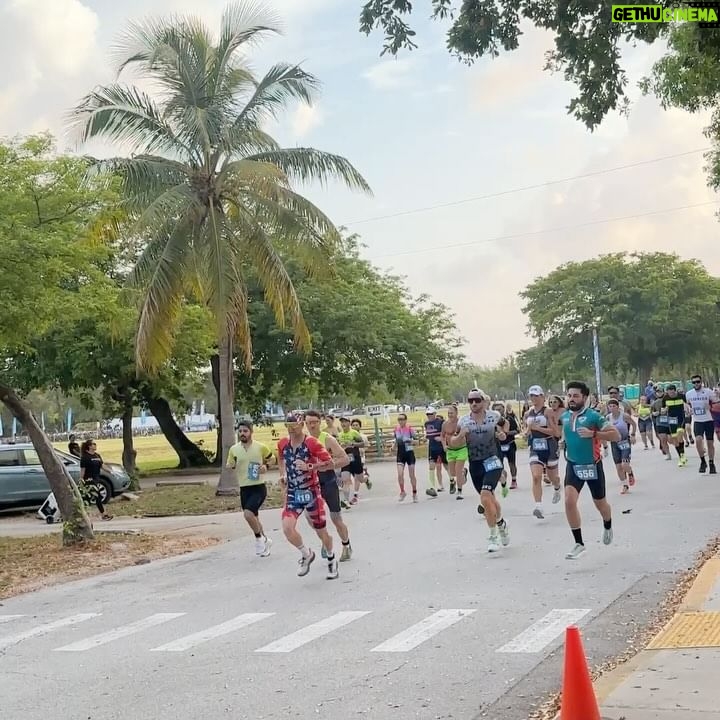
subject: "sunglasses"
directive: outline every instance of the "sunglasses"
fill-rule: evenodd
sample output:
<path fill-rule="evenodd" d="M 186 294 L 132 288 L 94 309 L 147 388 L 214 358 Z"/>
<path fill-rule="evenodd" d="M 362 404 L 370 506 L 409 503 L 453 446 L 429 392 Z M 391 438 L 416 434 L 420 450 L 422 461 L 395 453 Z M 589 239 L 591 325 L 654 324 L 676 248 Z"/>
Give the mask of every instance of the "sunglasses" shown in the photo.
<path fill-rule="evenodd" d="M 700 380 L 693 380 L 692 383 L 694 385 L 698 385 L 702 384 L 702 381 Z"/>
<path fill-rule="evenodd" d="M 483 398 L 468 398 L 467 401 L 470 404 L 478 404 L 483 402 Z"/>

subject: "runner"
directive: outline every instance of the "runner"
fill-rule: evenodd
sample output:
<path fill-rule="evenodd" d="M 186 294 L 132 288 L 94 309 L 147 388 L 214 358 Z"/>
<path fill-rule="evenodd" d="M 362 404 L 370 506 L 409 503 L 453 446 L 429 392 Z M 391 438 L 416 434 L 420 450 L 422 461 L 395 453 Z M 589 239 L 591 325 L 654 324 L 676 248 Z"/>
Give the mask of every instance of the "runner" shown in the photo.
<path fill-rule="evenodd" d="M 658 386 L 656 390 L 656 398 L 651 405 L 654 422 L 655 432 L 658 439 L 659 449 L 668 461 L 672 460 L 669 449 L 669 442 L 670 430 L 667 410 L 664 406 L 665 392 L 663 388 Z"/>
<path fill-rule="evenodd" d="M 272 452 L 266 445 L 253 440 L 253 423 L 247 420 L 242 420 L 237 424 L 239 441 L 229 449 L 226 466 L 235 470 L 240 490 L 240 504 L 244 517 L 254 534 L 256 556 L 269 557 L 272 540 L 266 536 L 259 518 L 259 512 L 267 497 L 267 486 L 263 477 L 269 464 L 274 460 Z"/>
<path fill-rule="evenodd" d="M 360 449 L 360 455 L 363 468 L 363 481 L 366 485 L 368 490 L 372 490 L 372 481 L 370 480 L 367 463 L 366 454 L 366 449 L 369 445 L 369 439 L 367 435 L 362 432 L 362 422 L 356 418 L 351 421 L 351 428 L 358 432 L 364 444 Z"/>
<path fill-rule="evenodd" d="M 416 461 L 414 447 L 417 441 L 417 436 L 413 428 L 408 425 L 406 413 L 401 413 L 398 417 L 398 424 L 394 431 L 395 442 L 397 453 L 396 457 L 398 484 L 400 489 L 399 502 L 405 501 L 406 496 L 404 474 L 407 465 L 412 491 L 412 498 L 414 503 L 418 503 L 417 490 L 417 482 L 415 469 Z"/>
<path fill-rule="evenodd" d="M 426 490 L 427 495 L 434 498 L 437 497 L 437 492 L 444 492 L 443 479 L 443 467 L 448 468 L 448 463 L 442 441 L 442 435 L 443 419 L 437 416 L 435 409 L 431 406 L 426 409 L 426 420 L 424 424 L 425 434 L 428 444 L 429 478 L 430 486 Z M 435 485 L 437 480 L 437 491 Z"/>
<path fill-rule="evenodd" d="M 610 399 L 607 404 L 608 412 L 606 419 L 617 428 L 620 435 L 620 440 L 611 442 L 611 450 L 619 480 L 622 484 L 621 494 L 626 494 L 636 481 L 630 461 L 631 457 L 631 446 L 636 440 L 637 425 L 632 415 L 622 408 L 617 399 Z"/>
<path fill-rule="evenodd" d="M 351 421 L 349 417 L 340 417 L 341 431 L 336 438 L 347 454 L 348 463 L 341 470 L 341 481 L 345 502 L 354 505 L 358 503 L 359 488 L 363 480 L 363 472 L 360 448 L 364 446 L 364 440 L 358 431 L 351 428 Z"/>
<path fill-rule="evenodd" d="M 516 439 L 520 432 L 520 423 L 511 404 L 509 402 L 505 408 L 505 417 L 508 423 L 507 433 L 507 438 L 505 442 L 501 444 L 501 451 L 503 455 L 503 460 L 507 460 L 511 478 L 510 489 L 517 489 L 517 464 L 516 460 L 517 454 L 517 446 Z"/>
<path fill-rule="evenodd" d="M 674 446 L 678 455 L 678 467 L 685 467 L 687 464 L 687 457 L 684 450 L 684 424 L 686 400 L 683 394 L 679 393 L 675 384 L 669 384 L 666 388 L 665 398 L 662 400 L 663 406 L 667 411 L 667 417 L 669 429 L 669 443 Z"/>
<path fill-rule="evenodd" d="M 565 507 L 566 515 L 575 543 L 573 549 L 565 555 L 566 559 L 577 559 L 585 550 L 581 527 L 581 518 L 578 506 L 579 494 L 583 487 L 587 483 L 595 505 L 603 520 L 603 544 L 610 545 L 613 539 L 611 508 L 606 499 L 605 479 L 602 459 L 601 442 L 617 442 L 620 438 L 618 430 L 594 409 L 587 407 L 589 388 L 584 382 L 572 382 L 567 385 L 567 409 L 561 416 L 562 428 L 567 460 L 565 479 Z"/>
<path fill-rule="evenodd" d="M 502 462 L 498 456 L 498 442 L 505 442 L 507 434 L 498 427 L 501 418 L 498 413 L 487 409 L 489 399 L 481 390 L 473 389 L 468 394 L 470 413 L 459 420 L 460 432 L 450 439 L 450 447 L 457 449 L 467 445 L 469 457 L 469 471 L 473 484 L 480 495 L 481 504 L 484 508 L 484 514 L 490 533 L 487 552 L 492 553 L 499 551 L 501 545 L 506 547 L 509 543 L 509 530 L 506 522 L 502 517 L 501 507 L 494 493 L 503 470 Z"/>
<path fill-rule="evenodd" d="M 321 420 L 319 413 L 313 410 L 308 410 L 305 415 L 305 422 L 309 435 L 317 439 L 330 453 L 334 462 L 334 469 L 322 470 L 317 473 L 323 499 L 327 506 L 332 521 L 337 531 L 343 546 L 339 562 L 346 562 L 352 558 L 352 548 L 349 537 L 349 532 L 342 515 L 338 478 L 335 470 L 347 464 L 347 455 L 337 440 L 326 431 L 320 431 Z M 323 545 L 322 556 L 327 560 L 327 552 Z"/>
<path fill-rule="evenodd" d="M 331 413 L 327 413 L 324 417 L 326 423 L 325 432 L 336 438 L 340 432 L 340 430 L 336 424 L 336 417 Z"/>
<path fill-rule="evenodd" d="M 465 482 L 465 465 L 468 460 L 468 451 L 466 445 L 458 448 L 453 448 L 449 445 L 450 439 L 459 433 L 459 422 L 457 404 L 452 404 L 448 409 L 448 419 L 443 423 L 442 434 L 442 441 L 448 464 L 448 471 L 450 475 L 450 494 L 454 494 L 457 490 L 456 500 L 463 500 L 463 489 Z"/>
<path fill-rule="evenodd" d="M 719 383 L 714 392 L 713 399 L 710 406 L 710 411 L 714 422 L 716 438 L 720 443 L 720 385 Z"/>
<path fill-rule="evenodd" d="M 558 467 L 559 463 L 558 440 L 561 434 L 558 414 L 546 407 L 544 391 L 540 386 L 534 385 L 528 390 L 531 406 L 524 418 L 530 452 L 529 460 L 532 479 L 532 491 L 535 504 L 533 515 L 539 519 L 544 519 L 543 504 L 543 478 L 545 474 L 554 488 L 552 503 L 557 504 L 561 500 L 560 481 Z"/>
<path fill-rule="evenodd" d="M 707 443 L 707 449 L 709 464 L 709 474 L 717 474 L 715 463 L 715 446 L 714 441 L 715 421 L 711 410 L 714 404 L 715 393 L 704 385 L 701 376 L 696 374 L 691 379 L 694 388 L 686 393 L 686 399 L 692 414 L 694 421 L 693 429 L 696 447 L 700 460 L 699 473 L 705 473 L 708 469 L 708 464 L 705 457 L 705 443 Z"/>
<path fill-rule="evenodd" d="M 649 450 L 648 440 L 653 449 L 655 447 L 653 427 L 652 409 L 648 402 L 648 398 L 644 395 L 640 395 L 639 402 L 637 409 L 638 419 L 637 423 L 639 432 L 644 445 L 644 450 Z"/>
<path fill-rule="evenodd" d="M 305 434 L 303 417 L 298 414 L 290 414 L 285 418 L 288 437 L 280 440 L 277 451 L 281 475 L 280 481 L 286 491 L 286 500 L 282 515 L 283 532 L 290 544 L 297 548 L 301 555 L 299 562 L 298 576 L 303 577 L 307 575 L 316 557 L 314 551 L 306 546 L 297 528 L 297 520 L 303 512 L 307 512 L 313 527 L 326 551 L 328 564 L 327 579 L 336 579 L 338 575 L 338 562 L 333 550 L 333 540 L 326 527 L 325 504 L 323 500 L 317 472 L 321 470 L 331 470 L 335 464 L 328 452 L 318 440 Z"/>
<path fill-rule="evenodd" d="M 624 413 L 633 414 L 633 409 L 631 404 L 622 397 L 620 390 L 618 386 L 609 386 L 607 391 L 610 399 L 612 400 L 616 400 L 623 409 Z M 606 407 L 607 410 L 607 404 Z"/>
<path fill-rule="evenodd" d="M 510 426 L 505 414 L 505 405 L 501 402 L 496 402 L 492 404 L 492 410 L 500 415 L 500 419 L 498 426 L 506 435 L 506 441 L 498 445 L 498 455 L 503 463 L 503 469 L 500 480 L 502 498 L 506 498 L 510 492 L 507 483 L 508 473 L 504 466 L 504 459 L 506 451 L 509 451 L 509 444 L 507 441 Z"/>

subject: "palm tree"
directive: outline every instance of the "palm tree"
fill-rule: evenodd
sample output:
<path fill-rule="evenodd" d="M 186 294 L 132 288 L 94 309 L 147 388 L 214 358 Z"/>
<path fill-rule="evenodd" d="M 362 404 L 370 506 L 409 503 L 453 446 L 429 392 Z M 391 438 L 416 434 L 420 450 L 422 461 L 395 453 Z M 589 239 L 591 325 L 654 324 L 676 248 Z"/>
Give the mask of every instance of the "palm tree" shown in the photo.
<path fill-rule="evenodd" d="M 133 232 L 145 238 L 145 247 L 131 275 L 130 284 L 143 290 L 137 333 L 137 361 L 140 368 L 152 372 L 166 360 L 172 347 L 174 323 L 186 296 L 206 302 L 216 320 L 220 367 L 220 415 L 222 430 L 222 467 L 235 437 L 233 405 L 233 360 L 235 348 L 249 370 L 252 356 L 251 330 L 248 320 L 247 269 L 257 275 L 279 325 L 292 328 L 298 351 L 308 350 L 311 338 L 292 282 L 278 252 L 281 246 L 299 253 L 309 270 L 326 270 L 339 231 L 322 211 L 293 188 L 295 182 L 339 180 L 351 188 L 370 193 L 369 185 L 345 158 L 307 147 L 283 148 L 262 128 L 292 101 L 311 103 L 319 82 L 297 65 L 276 64 L 259 81 L 248 67 L 242 51 L 263 36 L 279 32 L 276 22 L 260 6 L 239 2 L 224 9 L 218 38 L 197 17 L 175 17 L 130 25 L 116 48 L 118 82 L 91 91 L 72 113 L 71 120 L 79 130 L 81 143 L 95 138 L 113 144 L 128 156 L 93 162 L 96 169 L 120 176 L 127 208 L 134 220 Z M 232 473 L 222 469 L 217 494 L 236 494 L 238 485 Z M 154 94 L 120 82 L 120 75 L 133 68 Z"/>

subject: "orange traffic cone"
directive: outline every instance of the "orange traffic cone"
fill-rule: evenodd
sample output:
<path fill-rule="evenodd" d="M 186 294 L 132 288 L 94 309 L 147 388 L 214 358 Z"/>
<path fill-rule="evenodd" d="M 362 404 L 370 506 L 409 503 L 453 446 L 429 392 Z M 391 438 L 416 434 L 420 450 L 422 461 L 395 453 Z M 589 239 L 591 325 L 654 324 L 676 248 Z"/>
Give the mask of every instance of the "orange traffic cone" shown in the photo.
<path fill-rule="evenodd" d="M 593 687 L 579 630 L 575 625 L 566 629 L 564 664 L 560 720 L 601 720 L 599 708 Z"/>

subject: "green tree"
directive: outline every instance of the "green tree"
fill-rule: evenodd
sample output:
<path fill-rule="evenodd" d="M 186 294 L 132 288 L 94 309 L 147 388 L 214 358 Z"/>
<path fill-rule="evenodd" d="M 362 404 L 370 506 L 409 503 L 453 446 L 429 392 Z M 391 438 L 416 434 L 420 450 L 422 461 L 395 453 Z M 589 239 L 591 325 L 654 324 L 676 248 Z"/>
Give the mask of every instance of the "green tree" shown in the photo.
<path fill-rule="evenodd" d="M 645 93 L 652 93 L 659 98 L 665 108 L 676 107 L 693 113 L 711 111 L 711 121 L 704 133 L 713 142 L 713 149 L 708 155 L 708 166 L 709 184 L 716 190 L 720 188 L 720 75 L 717 68 L 720 63 L 720 38 L 717 31 L 699 28 L 697 23 L 688 22 L 675 24 L 669 33 L 667 54 L 656 63 L 650 76 L 642 81 L 641 86 Z"/>
<path fill-rule="evenodd" d="M 195 16 L 131 24 L 117 47 L 118 73 L 133 69 L 159 91 L 153 96 L 132 85 L 117 83 L 92 90 L 74 111 L 82 142 L 97 138 L 133 155 L 95 162 L 98 168 L 120 176 L 127 210 L 135 221 L 132 232 L 146 242 L 133 270 L 132 284 L 144 292 L 137 335 L 137 362 L 143 370 L 154 371 L 170 356 L 174 329 L 183 298 L 191 295 L 212 310 L 218 346 L 223 469 L 218 486 L 218 494 L 237 493 L 236 475 L 223 467 L 227 452 L 235 440 L 233 416 L 233 351 L 235 346 L 247 369 L 252 364 L 252 339 L 248 313 L 248 271 L 252 269 L 279 324 L 291 328 L 297 350 L 309 351 L 310 339 L 297 294 L 278 251 L 277 238 L 301 251 L 309 267 L 328 272 L 327 257 L 338 234 L 329 217 L 294 189 L 293 182 L 340 180 L 350 187 L 369 192 L 368 184 L 346 159 L 310 148 L 283 148 L 262 128 L 266 120 L 276 116 L 292 101 L 311 102 L 319 81 L 296 65 L 278 64 L 257 80 L 240 56 L 250 43 L 276 31 L 271 17 L 252 6 L 239 4 L 225 8 L 218 38 Z"/>
<path fill-rule="evenodd" d="M 659 363 L 692 364 L 713 357 L 717 344 L 713 333 L 696 331 L 717 321 L 720 296 L 720 282 L 709 274 L 698 260 L 681 260 L 678 256 L 662 253 L 617 253 L 582 262 L 567 263 L 529 285 L 521 295 L 525 302 L 524 310 L 530 330 L 541 343 L 568 351 L 567 363 L 586 364 L 591 352 L 591 334 L 594 326 L 598 329 L 604 366 L 618 372 L 639 372 L 641 382 L 645 382 Z"/>
<path fill-rule="evenodd" d="M 575 3 L 541 0 L 432 0 L 428 4 L 433 20 L 448 21 L 447 46 L 450 53 L 468 65 L 485 56 L 496 57 L 503 51 L 512 51 L 518 49 L 522 35 L 521 24 L 528 22 L 554 35 L 555 48 L 546 55 L 545 70 L 562 72 L 566 80 L 576 85 L 578 92 L 568 105 L 568 112 L 581 121 L 591 130 L 597 128 L 609 111 L 628 108 L 625 90 L 628 80 L 620 59 L 623 45 L 640 41 L 651 43 L 668 31 L 668 23 L 613 23 L 611 16 L 611 3 L 600 0 L 587 0 Z M 382 53 L 398 54 L 402 49 L 411 50 L 417 47 L 414 38 L 416 34 L 407 20 L 419 4 L 408 0 L 366 0 L 362 7 L 359 29 L 367 35 L 378 27 L 385 35 Z M 671 6 L 675 3 L 661 2 L 656 4 Z"/>
<path fill-rule="evenodd" d="M 96 223 L 99 218 L 111 219 L 105 210 L 112 205 L 113 193 L 95 184 L 82 184 L 87 164 L 79 159 L 55 155 L 53 141 L 49 136 L 41 136 L 0 144 L 0 265 L 2 276 L 0 287 L 0 357 L 5 359 L 0 366 L 0 400 L 21 423 L 36 449 L 65 521 L 63 528 L 63 542 L 69 544 L 93 538 L 92 529 L 77 489 L 27 404 L 13 386 L 10 370 L 12 359 L 28 351 L 30 338 L 63 321 L 75 301 L 75 294 L 96 271 L 88 260 L 94 253 L 103 232 Z"/>
<path fill-rule="evenodd" d="M 447 373 L 458 364 L 461 343 L 451 312 L 446 306 L 431 303 L 427 297 L 412 298 L 402 279 L 379 271 L 359 255 L 358 237 L 352 236 L 338 241 L 331 260 L 336 275 L 330 282 L 326 277 L 309 275 L 292 255 L 284 255 L 284 262 L 306 316 L 311 338 L 311 353 L 299 354 L 294 349 L 291 335 L 276 323 L 268 306 L 262 302 L 262 288 L 259 282 L 251 283 L 249 316 L 253 339 L 253 364 L 249 371 L 241 369 L 236 376 L 237 404 L 252 414 L 262 414 L 267 400 L 286 403 L 295 396 L 328 398 L 342 396 L 350 401 L 365 402 L 378 395 L 398 399 L 419 391 L 427 396 L 441 391 Z"/>

